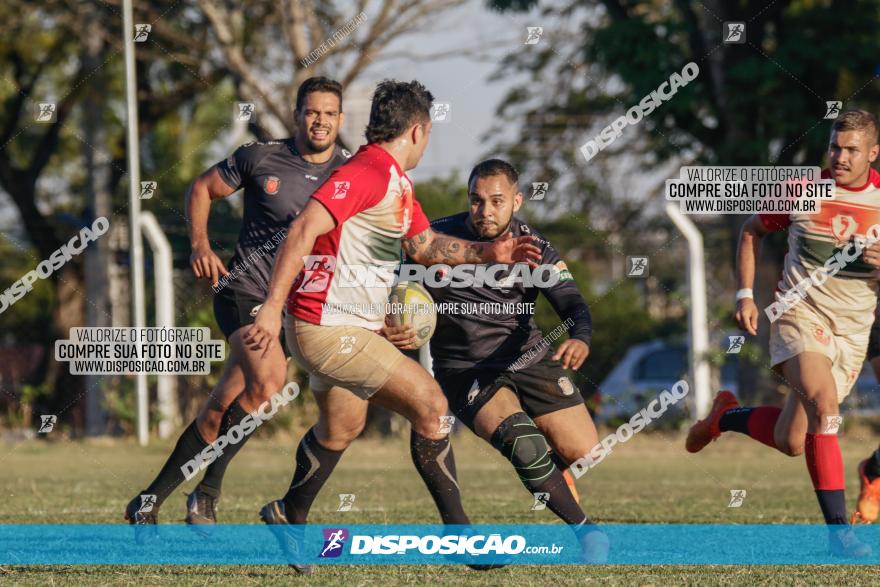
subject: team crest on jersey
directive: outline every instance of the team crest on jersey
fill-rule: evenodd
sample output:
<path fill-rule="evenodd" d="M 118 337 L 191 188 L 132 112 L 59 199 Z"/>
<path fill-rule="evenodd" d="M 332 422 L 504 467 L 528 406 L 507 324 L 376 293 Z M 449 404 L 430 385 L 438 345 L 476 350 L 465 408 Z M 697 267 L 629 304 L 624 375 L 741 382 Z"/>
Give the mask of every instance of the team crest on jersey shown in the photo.
<path fill-rule="evenodd" d="M 848 215 L 838 214 L 833 217 L 831 221 L 831 229 L 832 233 L 839 243 L 843 243 L 848 242 L 851 236 L 855 233 L 858 226 L 857 222 L 853 217 Z"/>
<path fill-rule="evenodd" d="M 280 186 L 281 180 L 276 176 L 268 176 L 264 181 L 264 192 L 269 195 L 274 195 L 278 193 Z"/>
<path fill-rule="evenodd" d="M 568 396 L 572 395 L 575 391 L 574 385 L 571 381 L 567 376 L 564 376 L 559 378 L 557 382 L 559 386 L 562 391 L 563 395 Z"/>
<path fill-rule="evenodd" d="M 826 346 L 830 344 L 830 335 L 825 332 L 824 328 L 817 326 L 814 331 L 814 336 L 817 341 L 822 344 Z"/>

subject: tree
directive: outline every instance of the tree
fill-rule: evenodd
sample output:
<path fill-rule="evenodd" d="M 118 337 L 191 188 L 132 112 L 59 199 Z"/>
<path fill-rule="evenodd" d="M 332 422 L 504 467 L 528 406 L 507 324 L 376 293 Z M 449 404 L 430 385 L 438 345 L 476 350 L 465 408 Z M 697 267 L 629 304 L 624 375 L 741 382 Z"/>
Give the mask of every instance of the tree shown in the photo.
<path fill-rule="evenodd" d="M 226 3 L 215 0 L 199 0 L 198 4 L 210 25 L 212 35 L 221 49 L 225 65 L 235 81 L 239 96 L 258 105 L 260 116 L 251 130 L 262 139 L 292 135 L 295 130 L 292 118 L 292 100 L 300 83 L 313 75 L 326 74 L 347 87 L 381 56 L 384 49 L 394 40 L 422 29 L 442 13 L 462 4 L 465 0 L 439 0 L 431 2 L 387 0 L 360 0 L 356 3 L 319 2 L 315 0 L 284 0 L 277 2 Z"/>
<path fill-rule="evenodd" d="M 499 109 L 503 121 L 524 120 L 521 132 L 508 150 L 544 181 L 571 182 L 565 208 L 624 234 L 622 242 L 642 242 L 652 213 L 658 212 L 662 178 L 676 176 L 679 165 L 820 165 L 827 142 L 829 125 L 824 119 L 827 100 L 842 100 L 844 108 L 863 107 L 876 110 L 880 99 L 874 80 L 880 40 L 875 34 L 880 14 L 875 0 L 847 0 L 835 3 L 788 0 L 769 3 L 759 0 L 654 3 L 647 0 L 606 0 L 590 4 L 570 1 L 494 0 L 488 4 L 499 10 L 540 10 L 544 33 L 540 42 L 510 55 L 499 71 L 529 73 L 529 81 L 511 91 Z M 588 162 L 576 149 L 692 60 L 700 67 L 699 77 Z M 700 219 L 704 234 L 722 254 L 710 260 L 710 299 L 721 300 L 729 316 L 735 246 L 743 216 L 726 215 L 718 219 Z M 766 305 L 779 273 L 782 240 L 774 237 L 765 248 L 769 260 L 759 267 L 758 305 Z M 737 21 L 746 23 L 745 44 L 723 44 L 723 22 Z M 641 178 L 638 197 L 621 197 L 620 176 Z M 756 369 L 745 369 L 740 373 L 744 389 L 754 389 Z"/>
<path fill-rule="evenodd" d="M 390 42 L 428 24 L 437 14 L 461 4 L 464 0 L 444 0 L 433 3 L 391 0 L 361 1 L 349 9 L 346 3 L 316 2 L 312 0 L 256 1 L 243 6 L 204 0 L 146 0 L 135 5 L 135 22 L 152 24 L 148 39 L 136 44 L 137 94 L 144 180 L 160 178 L 160 197 L 145 201 L 144 208 L 155 212 L 165 226 L 183 228 L 183 187 L 204 164 L 207 151 L 221 133 L 232 130 L 232 105 L 238 100 L 257 102 L 259 117 L 248 129 L 262 140 L 292 133 L 291 96 L 302 79 L 324 70 L 347 85 L 377 60 Z M 0 90 L 0 187 L 10 198 L 20 219 L 20 233 L 8 241 L 32 257 L 33 268 L 96 216 L 110 212 L 112 222 L 124 225 L 126 164 L 122 55 L 122 37 L 135 31 L 121 31 L 121 0 L 49 1 L 39 5 L 13 0 L 0 7 L 0 71 L 3 75 Z M 65 265 L 50 279 L 51 329 L 44 329 L 47 341 L 66 337 L 71 327 L 106 319 L 106 301 L 100 287 L 87 289 L 85 284 L 100 284 L 106 265 L 106 251 L 99 247 Z M 83 378 L 66 375 L 48 353 L 45 384 L 54 389 L 56 403 L 64 408 L 84 396 Z M 37 124 L 32 110 L 36 102 L 56 103 L 54 123 Z M 231 219 L 232 208 L 227 205 L 217 207 L 223 223 Z M 182 245 L 185 235 L 172 232 L 172 241 Z M 178 246 L 180 264 L 186 264 L 187 254 Z"/>
<path fill-rule="evenodd" d="M 2 8 L 6 30 L 0 45 L 0 56 L 7 82 L 0 95 L 4 105 L 0 123 L 0 186 L 10 196 L 21 218 L 22 229 L 35 248 L 34 265 L 48 257 L 82 227 L 99 215 L 122 212 L 118 189 L 125 174 L 124 126 L 117 114 L 121 96 L 121 66 L 122 36 L 119 9 L 112 4 L 95 2 L 75 4 L 60 1 L 42 5 L 38 10 L 26 2 L 9 2 Z M 53 338 L 66 338 L 70 328 L 84 323 L 87 302 L 90 324 L 106 321 L 106 300 L 102 292 L 84 283 L 84 262 L 89 258 L 89 284 L 101 284 L 106 255 L 103 243 L 83 257 L 76 257 L 51 276 L 55 299 L 52 312 Z M 154 51 L 139 51 L 138 62 L 142 90 L 139 94 L 141 134 L 150 132 L 160 120 L 192 99 L 215 74 L 208 71 L 197 81 L 180 61 L 156 64 Z M 89 393 L 81 378 L 68 376 L 47 352 L 45 384 L 56 390 L 57 401 L 65 406 Z M 197 34 L 182 34 L 199 23 L 181 18 L 174 27 L 157 24 L 153 37 L 167 43 L 169 36 L 187 39 L 187 62 L 204 62 L 209 49 Z M 54 122 L 36 124 L 33 110 L 38 102 L 55 103 Z M 148 13 L 163 7 L 168 20 L 184 13 L 184 7 L 166 1 L 140 5 Z M 74 421 L 81 422 L 80 411 L 74 411 Z M 60 198 L 59 186 L 70 194 Z"/>

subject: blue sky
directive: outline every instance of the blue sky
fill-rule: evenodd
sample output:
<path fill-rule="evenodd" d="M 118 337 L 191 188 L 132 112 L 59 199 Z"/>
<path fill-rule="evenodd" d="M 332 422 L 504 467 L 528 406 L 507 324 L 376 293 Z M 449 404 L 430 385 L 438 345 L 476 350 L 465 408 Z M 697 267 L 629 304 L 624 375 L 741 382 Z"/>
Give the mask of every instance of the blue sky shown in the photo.
<path fill-rule="evenodd" d="M 366 86 L 387 77 L 402 79 L 419 79 L 435 96 L 435 102 L 448 102 L 450 106 L 450 122 L 435 124 L 428 149 L 418 168 L 410 174 L 417 181 L 436 176 L 447 176 L 453 171 L 464 177 L 478 160 L 491 149 L 495 141 L 481 142 L 482 138 L 492 125 L 495 110 L 505 94 L 520 78 L 512 76 L 489 82 L 488 77 L 496 72 L 501 58 L 508 52 L 525 50 L 526 26 L 540 26 L 540 18 L 527 14 L 501 15 L 486 9 L 484 0 L 471 0 L 461 7 L 443 14 L 432 30 L 420 31 L 399 40 L 388 47 L 387 54 L 415 53 L 431 54 L 452 52 L 456 49 L 476 51 L 477 55 L 467 55 L 426 61 L 405 59 L 381 60 L 367 70 L 361 80 Z M 517 128 L 508 128 L 509 136 L 515 135 Z"/>

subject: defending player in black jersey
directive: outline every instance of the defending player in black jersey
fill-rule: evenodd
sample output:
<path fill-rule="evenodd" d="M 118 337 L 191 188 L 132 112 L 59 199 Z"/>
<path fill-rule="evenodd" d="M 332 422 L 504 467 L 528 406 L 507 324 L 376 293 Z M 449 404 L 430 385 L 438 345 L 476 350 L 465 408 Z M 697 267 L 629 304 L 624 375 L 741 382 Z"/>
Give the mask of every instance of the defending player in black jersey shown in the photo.
<path fill-rule="evenodd" d="M 267 354 L 247 348 L 242 339 L 242 328 L 252 324 L 260 306 L 266 298 L 276 250 L 286 235 L 286 228 L 332 171 L 346 161 L 349 154 L 334 144 L 343 121 L 341 84 L 323 77 L 305 80 L 297 92 L 295 113 L 297 132 L 294 137 L 278 141 L 249 143 L 239 148 L 227 159 L 213 166 L 194 181 L 186 195 L 186 209 L 192 248 L 191 264 L 195 277 L 209 280 L 214 290 L 214 313 L 219 326 L 228 340 L 230 349 L 222 376 L 196 418 L 182 434 L 174 450 L 155 480 L 128 504 L 125 517 L 133 524 L 156 524 L 159 506 L 185 478 L 184 470 L 196 473 L 189 464 L 195 456 L 282 388 L 286 371 L 283 345 L 277 345 Z M 212 249 L 207 230 L 211 201 L 228 196 L 243 188 L 244 215 L 237 245 L 228 270 Z M 214 524 L 223 476 L 227 465 L 246 440 L 246 435 L 240 442 L 228 444 L 207 470 L 203 479 L 187 500 L 187 524 Z M 144 495 L 156 495 L 152 510 L 147 512 L 141 507 Z M 241 394 L 247 386 L 252 396 Z"/>
<path fill-rule="evenodd" d="M 482 304 L 495 302 L 511 306 L 534 303 L 540 292 L 547 298 L 567 329 L 569 336 L 553 353 L 531 314 L 495 313 L 439 313 L 436 333 L 430 343 L 434 372 L 454 414 L 473 431 L 500 451 L 513 465 L 525 486 L 534 494 L 546 494 L 547 506 L 569 525 L 590 524 L 562 475 L 571 463 L 585 456 L 598 441 L 597 432 L 578 390 L 564 370 L 580 368 L 588 354 L 592 327 L 589 310 L 566 266 L 554 248 L 528 225 L 512 216 L 523 204 L 515 168 L 505 161 L 493 158 L 476 165 L 469 178 L 469 211 L 432 222 L 434 231 L 469 240 L 492 241 L 509 232 L 515 237 L 532 235 L 541 239 L 542 263 L 557 277 L 555 285 L 542 289 L 510 278 L 509 268 L 497 273 L 497 286 L 429 287 L 436 303 Z"/>

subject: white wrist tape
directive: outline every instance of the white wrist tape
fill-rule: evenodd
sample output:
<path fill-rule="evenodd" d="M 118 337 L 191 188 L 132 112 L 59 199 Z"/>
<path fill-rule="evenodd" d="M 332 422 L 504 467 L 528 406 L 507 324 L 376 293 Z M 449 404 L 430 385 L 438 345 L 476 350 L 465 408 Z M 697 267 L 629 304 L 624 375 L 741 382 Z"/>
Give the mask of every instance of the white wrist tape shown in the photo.
<path fill-rule="evenodd" d="M 736 291 L 736 302 L 746 298 L 754 299 L 753 293 L 753 289 L 749 288 L 744 288 Z"/>

